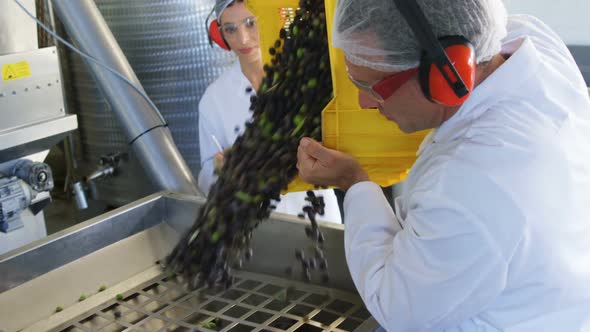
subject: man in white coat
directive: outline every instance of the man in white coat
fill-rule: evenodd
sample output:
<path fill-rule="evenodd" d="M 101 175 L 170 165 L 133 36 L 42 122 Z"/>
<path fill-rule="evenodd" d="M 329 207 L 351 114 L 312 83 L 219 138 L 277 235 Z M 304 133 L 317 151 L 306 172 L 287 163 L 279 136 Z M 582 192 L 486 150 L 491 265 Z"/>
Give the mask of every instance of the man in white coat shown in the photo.
<path fill-rule="evenodd" d="M 230 148 L 239 135 L 245 130 L 245 125 L 252 115 L 249 109 L 251 104 L 250 99 L 256 92 L 263 78 L 263 71 L 259 41 L 259 36 L 256 18 L 249 10 L 243 0 L 217 0 L 214 9 L 221 33 L 228 48 L 237 55 L 237 61 L 215 81 L 207 88 L 199 103 L 199 137 L 201 164 L 201 169 L 198 178 L 199 187 L 205 194 L 209 192 L 211 185 L 217 181 L 217 177 L 214 173 L 215 167 L 221 167 L 224 158 L 221 150 Z M 281 196 L 281 201 L 277 205 L 276 212 L 294 215 L 300 214 L 303 207 L 306 203 L 306 192 L 294 192 Z M 318 220 L 336 223 L 342 223 L 336 195 L 332 189 L 315 191 L 316 195 L 323 196 L 326 207 L 324 216 L 318 217 Z"/>
<path fill-rule="evenodd" d="M 404 1 L 418 4 L 428 24 L 418 18 L 420 31 L 400 1 L 384 0 L 339 0 L 333 28 L 333 44 L 344 51 L 351 80 L 358 86 L 364 106 L 378 108 L 383 115 L 408 133 L 433 128 L 418 151 L 419 155 L 392 210 L 376 184 L 371 183 L 355 159 L 306 138 L 300 142 L 298 164 L 301 177 L 308 182 L 336 185 L 345 190 L 345 247 L 348 266 L 356 286 L 369 310 L 385 330 L 393 331 L 590 331 L 590 102 L 583 78 L 567 48 L 553 31 L 533 16 L 507 16 L 502 0 L 432 0 Z M 470 41 L 474 51 L 474 88 L 454 107 L 436 99 L 416 69 L 433 53 L 425 30 L 437 36 L 460 36 Z M 444 68 L 454 85 L 457 81 L 450 65 Z M 462 77 L 467 86 L 470 77 Z"/>

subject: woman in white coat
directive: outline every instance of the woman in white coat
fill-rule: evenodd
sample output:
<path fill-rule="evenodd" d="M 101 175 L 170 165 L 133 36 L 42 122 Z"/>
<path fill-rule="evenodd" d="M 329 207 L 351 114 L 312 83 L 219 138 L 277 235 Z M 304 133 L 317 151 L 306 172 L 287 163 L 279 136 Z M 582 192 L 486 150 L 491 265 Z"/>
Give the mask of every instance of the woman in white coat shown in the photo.
<path fill-rule="evenodd" d="M 255 95 L 264 75 L 259 44 L 259 37 L 256 19 L 241 0 L 217 0 L 214 10 L 217 20 L 212 23 L 218 25 L 221 36 L 211 31 L 214 41 L 222 47 L 233 52 L 237 55 L 237 61 L 232 66 L 207 88 L 199 103 L 199 128 L 201 168 L 199 175 L 199 187 L 206 195 L 217 178 L 213 171 L 223 164 L 223 153 L 220 149 L 224 150 L 230 147 L 239 135 L 244 131 L 246 122 L 252 117 L 249 109 L 251 102 L 251 97 Z M 293 215 L 299 214 L 305 203 L 306 192 L 297 192 L 283 195 L 275 211 Z M 320 190 L 315 193 L 323 196 L 326 204 L 325 215 L 318 220 L 342 223 L 336 197 L 333 190 Z"/>

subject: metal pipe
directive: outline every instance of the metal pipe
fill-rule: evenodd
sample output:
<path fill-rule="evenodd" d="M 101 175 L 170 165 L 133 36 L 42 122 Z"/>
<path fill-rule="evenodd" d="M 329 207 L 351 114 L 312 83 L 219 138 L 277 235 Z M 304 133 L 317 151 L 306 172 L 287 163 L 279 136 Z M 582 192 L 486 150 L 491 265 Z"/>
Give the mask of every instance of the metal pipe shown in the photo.
<path fill-rule="evenodd" d="M 114 174 L 115 170 L 116 169 L 112 166 L 108 166 L 110 167 L 104 167 L 99 170 L 96 171 L 89 175 L 85 180 L 86 182 L 93 181 L 97 179 L 101 178 Z"/>
<path fill-rule="evenodd" d="M 85 59 L 99 87 L 122 125 L 125 134 L 146 172 L 161 189 L 196 195 L 202 195 L 199 190 L 189 168 L 174 143 L 170 131 L 159 112 L 151 107 L 148 101 L 142 97 L 126 83 L 107 70 L 93 62 Z M 143 88 L 93 0 L 53 0 L 53 7 L 68 33 L 77 46 L 83 51 L 121 74 L 132 82 L 143 91 Z"/>
<path fill-rule="evenodd" d="M 88 208 L 88 204 L 85 192 L 84 185 L 82 181 L 78 181 L 72 185 L 72 193 L 76 203 L 76 205 L 79 210 L 83 210 Z"/>

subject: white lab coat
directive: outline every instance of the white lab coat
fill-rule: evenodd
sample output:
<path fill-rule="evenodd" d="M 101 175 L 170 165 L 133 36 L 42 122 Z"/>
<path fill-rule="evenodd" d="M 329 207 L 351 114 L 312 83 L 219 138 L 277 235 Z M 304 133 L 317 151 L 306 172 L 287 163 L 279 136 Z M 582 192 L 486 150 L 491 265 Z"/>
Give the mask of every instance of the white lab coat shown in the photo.
<path fill-rule="evenodd" d="M 345 197 L 345 242 L 347 262 L 354 282 L 369 310 L 387 331 L 590 331 L 590 102 L 584 81 L 570 53 L 554 32 L 531 16 L 510 16 L 507 35 L 503 43 L 503 52 L 512 56 L 476 89 L 460 110 L 427 138 L 395 204 L 395 215 L 378 186 L 369 182 L 359 183 L 350 188 Z"/>
<path fill-rule="evenodd" d="M 214 173 L 214 164 L 213 159 L 219 150 L 212 137 L 216 138 L 224 149 L 231 147 L 238 136 L 244 132 L 246 122 L 251 118 L 250 105 L 250 96 L 256 92 L 247 93 L 246 89 L 252 86 L 241 70 L 240 63 L 236 60 L 236 63 L 207 88 L 199 103 L 199 129 L 201 168 L 198 179 L 200 189 L 207 194 L 211 186 L 217 179 Z M 276 212 L 294 215 L 300 214 L 305 203 L 306 192 L 295 192 L 281 196 L 281 201 L 277 206 Z M 330 190 L 316 190 L 315 194 L 324 196 L 326 206 L 325 215 L 317 220 L 341 223 L 341 218 L 337 200 L 334 191 Z"/>

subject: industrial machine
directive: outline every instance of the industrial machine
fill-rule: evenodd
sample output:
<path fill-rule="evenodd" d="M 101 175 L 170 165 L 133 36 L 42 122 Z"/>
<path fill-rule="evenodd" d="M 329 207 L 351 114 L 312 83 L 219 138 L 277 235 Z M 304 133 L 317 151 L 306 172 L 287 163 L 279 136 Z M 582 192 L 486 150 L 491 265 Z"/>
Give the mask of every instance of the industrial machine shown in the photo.
<path fill-rule="evenodd" d="M 19 331 L 269 331 L 373 331 L 378 325 L 367 311 L 355 290 L 345 263 L 343 225 L 319 224 L 326 237 L 325 254 L 328 261 L 329 283 L 322 283 L 319 275 L 313 275 L 312 284 L 301 283 L 303 277 L 295 257 L 295 250 L 306 245 L 314 245 L 305 235 L 305 222 L 295 217 L 276 213 L 258 227 L 252 239 L 254 259 L 235 272 L 236 281 L 230 289 L 203 288 L 193 291 L 188 289 L 180 276 L 166 274 L 160 264 L 172 249 L 182 233 L 190 227 L 205 200 L 199 197 L 163 192 L 147 197 L 53 235 L 43 241 L 0 257 L 0 329 L 6 332 Z M 293 275 L 286 275 L 285 268 L 295 266 Z"/>
<path fill-rule="evenodd" d="M 180 276 L 166 274 L 161 264 L 185 231 L 191 226 L 204 203 L 182 158 L 178 153 L 166 125 L 146 96 L 138 95 L 142 88 L 92 0 L 54 0 L 54 9 L 77 46 L 104 64 L 88 63 L 93 75 L 123 127 L 128 144 L 138 156 L 145 170 L 160 188 L 172 190 L 154 194 L 11 251 L 0 255 L 0 331 L 283 331 L 373 331 L 377 325 L 365 308 L 355 289 L 345 263 L 343 225 L 320 225 L 326 239 L 324 253 L 329 263 L 322 274 L 312 276 L 312 284 L 302 283 L 303 272 L 295 257 L 295 250 L 308 245 L 304 221 L 286 215 L 274 214 L 260 225 L 252 239 L 252 248 L 256 258 L 234 272 L 235 280 L 230 289 L 204 288 L 190 291 Z M 24 218 L 26 212 L 35 213 L 52 185 L 50 168 L 41 163 L 51 145 L 77 126 L 75 117 L 65 115 L 60 86 L 61 78 L 51 76 L 51 81 L 37 81 L 33 73 L 39 72 L 33 55 L 46 52 L 51 61 L 57 60 L 55 49 L 50 48 L 23 54 L 11 54 L 6 62 L 18 70 L 19 63 L 28 63 L 31 73 L 11 69 L 12 77 L 1 84 L 11 84 L 9 104 L 2 104 L 6 95 L 0 95 L 0 111 L 3 118 L 11 121 L 0 125 L 0 144 L 12 142 L 8 147 L 0 146 L 0 156 L 7 161 L 1 165 L 0 199 L 4 199 L 1 216 L 8 215 L 6 228 L 14 233 L 30 224 Z M 87 177 L 81 187 L 115 172 L 124 155 L 104 155 L 101 168 Z M 79 188 L 78 204 L 84 205 L 83 188 Z M 47 64 L 41 68 L 54 68 L 59 75 L 59 67 Z M 294 274 L 284 274 L 287 267 L 293 267 Z M 116 70 L 123 78 L 106 69 L 104 65 Z M 30 81 L 33 85 L 15 86 Z M 35 98 L 25 98 L 35 92 Z M 61 107 L 53 109 L 54 102 Z"/>
<path fill-rule="evenodd" d="M 52 147 L 77 127 L 76 116 L 66 114 L 62 89 L 62 80 L 56 47 L 37 49 L 37 32 L 35 22 L 27 18 L 22 11 L 10 2 L 1 2 L 0 7 L 0 28 L 9 38 L 0 38 L 0 65 L 2 72 L 0 85 L 0 254 L 47 236 L 42 210 L 50 201 L 49 191 L 54 187 L 51 168 L 43 162 Z M 24 2 L 34 13 L 34 0 L 29 0 Z"/>
<path fill-rule="evenodd" d="M 11 1 L 0 1 L 0 59 L 2 78 L 0 82 L 0 331 L 301 331 L 373 331 L 378 325 L 364 307 L 348 272 L 344 255 L 344 225 L 319 224 L 326 238 L 324 253 L 328 259 L 329 282 L 323 283 L 319 275 L 313 275 L 311 284 L 302 283 L 302 276 L 296 265 L 295 250 L 308 245 L 304 220 L 276 213 L 258 227 L 251 242 L 255 258 L 233 273 L 237 279 L 229 289 L 215 288 L 188 289 L 181 276 L 167 274 L 161 265 L 180 237 L 192 224 L 205 201 L 199 196 L 190 173 L 178 151 L 162 118 L 146 111 L 151 108 L 129 85 L 96 64 L 91 64 L 91 72 L 113 111 L 109 118 L 117 118 L 125 137 L 116 140 L 117 148 L 102 148 L 103 128 L 108 121 L 99 122 L 101 111 L 84 104 L 78 112 L 89 119 L 84 126 L 99 128 L 88 135 L 94 145 L 106 150 L 92 155 L 94 159 L 100 158 L 100 167 L 72 186 L 78 206 L 85 207 L 85 193 L 95 180 L 123 171 L 116 180 L 130 182 L 111 186 L 121 192 L 138 181 L 119 164 L 126 158 L 119 146 L 130 147 L 148 175 L 163 191 L 138 200 L 47 237 L 42 210 L 49 201 L 53 183 L 51 167 L 43 163 L 50 148 L 78 127 L 76 117 L 65 113 L 57 50 L 53 47 L 38 50 L 35 24 Z M 178 10 L 177 6 L 196 6 L 193 1 L 162 1 L 144 2 L 95 0 L 53 0 L 60 19 L 79 47 L 118 71 L 142 88 L 103 20 L 92 7 L 92 3 L 104 4 L 119 27 L 129 28 L 142 25 L 115 15 L 125 15 L 131 10 L 120 10 L 128 5 L 147 16 L 136 21 L 152 25 L 168 27 L 167 33 L 176 33 L 182 41 L 189 40 L 179 21 L 193 25 L 188 10 Z M 164 88 L 178 90 L 175 85 L 152 80 L 153 88 L 181 115 L 170 117 L 187 127 L 178 127 L 176 140 L 193 127 L 189 106 L 197 101 L 193 98 L 170 98 Z M 150 57 L 167 65 L 167 70 L 188 67 L 216 67 L 192 64 L 186 65 L 188 50 L 199 49 L 200 33 L 194 35 L 185 52 L 137 51 L 136 57 Z M 205 86 L 207 82 L 187 78 L 183 84 L 189 92 Z M 146 33 L 147 45 L 168 50 L 168 44 L 153 41 L 155 33 Z M 258 12 L 276 14 L 276 4 L 252 1 L 261 5 Z M 145 77 L 150 81 L 153 67 L 148 61 L 142 62 Z M 194 135 L 186 135 L 185 152 L 195 148 Z M 134 30 L 121 36 L 133 45 L 138 34 Z M 20 0 L 33 13 L 35 0 Z M 79 97 L 89 104 L 95 103 L 91 98 Z M 293 274 L 285 273 L 288 267 L 295 267 Z M 204 14 L 211 6 L 198 7 Z M 89 81 L 71 79 L 71 84 Z M 94 88 L 82 92 L 98 94 Z M 349 107 L 341 102 L 332 106 Z M 170 39 L 166 33 L 157 38 Z M 341 93 L 352 99 L 353 93 Z M 333 133 L 332 139 L 343 138 Z M 106 192 L 116 197 L 115 190 Z M 348 115 L 359 114 L 350 109 Z"/>
<path fill-rule="evenodd" d="M 206 37 L 204 22 L 215 1 L 211 0 L 161 0 L 139 1 L 115 0 L 94 0 L 97 6 L 146 92 L 158 107 L 172 134 L 174 142 L 193 174 L 197 175 L 200 169 L 198 123 L 198 103 L 207 86 L 230 67 L 235 58 L 232 53 L 211 47 Z M 102 203 L 118 207 L 157 191 L 148 179 L 153 177 L 144 170 L 137 154 L 130 147 L 122 124 L 101 92 L 95 79 L 81 57 L 65 47 L 60 46 L 67 108 L 78 116 L 80 135 L 76 135 L 74 141 L 76 145 L 75 153 L 78 178 L 72 182 L 83 181 L 77 185 L 86 187 L 88 202 L 92 207 L 93 196 Z M 114 174 L 90 182 L 82 180 L 105 167 L 102 157 L 128 152 L 128 158 L 119 163 Z M 57 25 L 60 34 L 67 35 Z"/>

